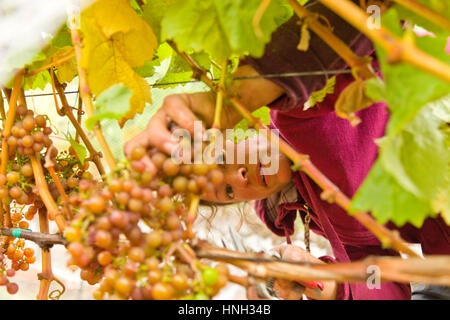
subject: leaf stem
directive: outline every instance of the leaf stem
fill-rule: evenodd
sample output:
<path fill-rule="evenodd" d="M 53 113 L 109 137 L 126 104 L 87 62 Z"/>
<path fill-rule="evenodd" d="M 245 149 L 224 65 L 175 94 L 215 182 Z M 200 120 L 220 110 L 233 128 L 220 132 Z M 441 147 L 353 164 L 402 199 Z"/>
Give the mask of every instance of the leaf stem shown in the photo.
<path fill-rule="evenodd" d="M 358 71 L 357 74 L 365 79 L 368 79 L 376 76 L 370 65 L 370 60 L 366 57 L 357 56 L 352 50 L 327 27 L 320 23 L 318 19 L 313 18 L 308 20 L 308 25 L 310 29 L 320 37 L 323 41 L 327 43 L 329 47 L 335 51 L 349 66 Z M 314 17 L 314 13 L 309 12 L 306 8 L 299 4 L 297 0 L 286 0 L 300 19 L 304 19 Z"/>
<path fill-rule="evenodd" d="M 66 226 L 66 222 L 49 191 L 47 183 L 44 176 L 43 169 L 41 163 L 39 159 L 39 153 L 34 154 L 36 155 L 31 155 L 30 158 L 34 176 L 36 185 L 39 191 L 39 194 L 46 207 L 48 211 L 48 215 L 51 220 L 55 220 L 56 223 L 60 232 L 64 232 Z"/>
<path fill-rule="evenodd" d="M 401 61 L 406 62 L 418 68 L 428 72 L 450 83 L 450 66 L 437 59 L 417 48 L 414 43 L 408 41 L 404 41 L 382 26 L 379 28 L 369 28 L 366 23 L 369 18 L 367 14 L 356 5 L 347 0 L 336 1 L 332 0 L 319 0 L 326 6 L 351 24 L 356 28 L 362 32 L 374 42 L 379 44 L 387 51 L 389 62 L 396 63 Z"/>
<path fill-rule="evenodd" d="M 223 100 L 225 88 L 225 83 L 227 76 L 227 69 L 228 61 L 226 60 L 223 65 L 222 68 L 222 73 L 221 75 L 216 98 L 216 102 L 214 118 L 212 128 L 219 129 L 220 131 L 221 125 L 221 116 L 223 108 Z"/>
<path fill-rule="evenodd" d="M 99 153 L 95 150 L 89 139 L 81 126 L 80 122 L 75 118 L 72 112 L 72 108 L 68 104 L 66 97 L 64 93 L 64 89 L 57 79 L 55 77 L 55 87 L 57 91 L 61 101 L 62 105 L 62 109 L 60 109 L 61 113 L 69 118 L 77 133 L 81 138 L 89 152 L 90 157 L 93 161 L 97 168 L 97 169 L 102 177 L 105 173 L 104 168 L 102 164 L 100 159 L 101 157 Z"/>
<path fill-rule="evenodd" d="M 252 23 L 255 34 L 258 38 L 263 38 L 263 33 L 261 29 L 260 24 L 262 18 L 267 9 L 270 4 L 271 0 L 262 0 L 253 18 Z"/>
<path fill-rule="evenodd" d="M 75 53 L 71 52 L 73 51 L 73 48 L 67 51 L 69 55 L 64 57 L 59 60 L 55 61 L 50 64 L 44 66 L 40 68 L 26 74 L 26 77 L 30 77 L 36 75 L 41 72 L 44 71 L 51 69 L 56 66 L 59 66 L 70 60 L 75 57 Z"/>

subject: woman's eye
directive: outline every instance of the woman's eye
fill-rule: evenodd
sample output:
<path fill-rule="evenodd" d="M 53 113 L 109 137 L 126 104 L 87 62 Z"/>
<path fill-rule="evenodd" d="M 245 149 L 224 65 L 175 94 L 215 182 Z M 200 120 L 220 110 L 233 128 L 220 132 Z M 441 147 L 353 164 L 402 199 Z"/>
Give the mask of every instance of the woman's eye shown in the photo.
<path fill-rule="evenodd" d="M 234 197 L 234 195 L 232 187 L 228 184 L 226 186 L 226 195 L 231 199 L 235 198 Z"/>

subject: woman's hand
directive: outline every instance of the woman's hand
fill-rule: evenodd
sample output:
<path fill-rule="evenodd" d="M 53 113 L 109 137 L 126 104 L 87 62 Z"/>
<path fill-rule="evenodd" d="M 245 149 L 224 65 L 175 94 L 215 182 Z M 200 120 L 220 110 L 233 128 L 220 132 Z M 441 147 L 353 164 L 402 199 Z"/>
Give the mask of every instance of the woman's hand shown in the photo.
<path fill-rule="evenodd" d="M 138 134 L 126 143 L 124 147 L 125 154 L 129 156 L 134 148 L 141 146 L 147 149 L 150 147 L 155 147 L 164 152 L 170 155 L 177 148 L 178 142 L 172 135 L 168 128 L 171 121 L 175 123 L 181 128 L 188 130 L 192 136 L 194 133 L 194 122 L 200 119 L 194 114 L 195 110 L 199 110 L 198 114 L 202 116 L 207 122 L 211 121 L 214 114 L 214 98 L 212 94 L 208 92 L 188 94 L 179 94 L 167 96 L 164 101 L 161 107 L 150 120 L 146 129 Z M 148 170 L 150 170 L 152 174 L 156 174 L 156 168 L 147 154 L 142 160 L 146 165 Z"/>
<path fill-rule="evenodd" d="M 331 300 L 335 299 L 336 295 L 337 286 L 335 281 L 323 281 L 324 289 L 321 293 L 316 289 L 305 288 L 304 292 L 301 290 L 296 282 L 279 279 L 275 280 L 273 289 L 277 292 L 280 298 L 288 300 L 300 300 L 303 293 L 311 299 L 324 300 Z M 310 253 L 300 247 L 293 245 L 289 245 L 285 244 L 274 248 L 272 250 L 278 253 L 283 260 L 289 260 L 306 262 L 317 263 L 325 263 L 310 254 Z M 256 299 L 260 299 L 257 294 L 255 286 L 247 289 L 247 297 L 252 300 Z"/>

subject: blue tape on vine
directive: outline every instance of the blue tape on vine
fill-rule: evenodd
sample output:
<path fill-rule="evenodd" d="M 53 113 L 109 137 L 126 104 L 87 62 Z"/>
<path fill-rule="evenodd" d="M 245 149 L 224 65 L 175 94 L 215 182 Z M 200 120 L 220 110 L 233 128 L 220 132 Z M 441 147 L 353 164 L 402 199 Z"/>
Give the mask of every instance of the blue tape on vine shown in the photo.
<path fill-rule="evenodd" d="M 32 230 L 28 228 L 24 229 L 19 229 L 15 228 L 17 229 L 13 229 L 11 234 L 13 237 L 20 238 L 21 233 L 23 230 L 32 231 Z"/>
<path fill-rule="evenodd" d="M 18 238 L 19 238 L 22 231 L 22 229 L 13 229 L 12 232 L 12 236 Z"/>

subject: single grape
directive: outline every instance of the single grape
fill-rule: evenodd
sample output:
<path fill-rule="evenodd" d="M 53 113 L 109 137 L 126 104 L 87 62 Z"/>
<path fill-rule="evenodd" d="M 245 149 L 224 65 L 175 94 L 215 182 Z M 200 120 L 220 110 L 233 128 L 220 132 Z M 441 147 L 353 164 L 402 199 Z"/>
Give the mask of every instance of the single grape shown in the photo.
<path fill-rule="evenodd" d="M 178 174 L 180 167 L 173 159 L 169 158 L 167 158 L 163 163 L 162 168 L 165 174 L 169 176 L 174 176 Z"/>
<path fill-rule="evenodd" d="M 27 112 L 28 111 L 26 106 L 22 104 L 21 104 L 17 106 L 16 110 L 16 114 L 21 117 L 25 116 Z"/>
<path fill-rule="evenodd" d="M 124 277 L 121 277 L 117 279 L 114 286 L 115 290 L 120 294 L 124 296 L 128 296 L 133 288 L 133 284 L 132 283 L 128 278 Z"/>
<path fill-rule="evenodd" d="M 163 153 L 159 152 L 156 152 L 151 158 L 151 159 L 153 163 L 158 169 L 162 168 L 163 164 L 166 159 L 166 157 Z"/>
<path fill-rule="evenodd" d="M 36 125 L 42 128 L 43 126 L 44 128 L 46 124 L 46 120 L 45 116 L 41 115 L 37 115 L 34 120 L 35 120 Z"/>
<path fill-rule="evenodd" d="M 192 170 L 195 175 L 197 175 L 202 176 L 207 174 L 208 170 L 209 169 L 207 164 L 203 163 L 198 163 L 200 164 L 194 164 Z"/>
<path fill-rule="evenodd" d="M 12 295 L 12 294 L 16 294 L 17 293 L 19 288 L 17 284 L 17 283 L 10 282 L 6 285 L 7 291 L 8 293 Z"/>
<path fill-rule="evenodd" d="M 29 227 L 29 223 L 26 221 L 20 221 L 19 224 L 19 228 L 24 229 L 28 229 Z"/>
<path fill-rule="evenodd" d="M 169 300 L 172 298 L 173 294 L 173 289 L 171 285 L 167 283 L 162 282 L 158 282 L 153 286 L 152 293 L 153 299 L 158 300 Z"/>
<path fill-rule="evenodd" d="M 89 210 L 96 214 L 102 213 L 105 210 L 106 206 L 106 202 L 103 198 L 103 197 L 97 195 L 92 197 L 89 200 Z"/>
<path fill-rule="evenodd" d="M 16 186 L 12 187 L 9 191 L 9 195 L 14 199 L 19 199 L 22 194 L 22 189 L 20 187 Z"/>
<path fill-rule="evenodd" d="M 132 198 L 128 202 L 128 209 L 134 212 L 140 212 L 142 211 L 144 206 L 142 201 L 141 200 Z"/>
<path fill-rule="evenodd" d="M 144 147 L 140 146 L 139 146 L 137 147 L 136 147 L 132 150 L 131 155 L 130 154 L 132 160 L 138 160 L 142 159 L 145 155 L 146 153 L 146 149 Z"/>
<path fill-rule="evenodd" d="M 34 255 L 34 250 L 31 248 L 25 248 L 24 250 L 24 254 L 26 257 L 30 257 Z"/>
<path fill-rule="evenodd" d="M 33 117 L 34 116 L 27 115 L 29 116 L 25 116 L 25 118 L 23 120 L 23 125 L 24 129 L 30 132 L 31 131 L 35 128 L 35 121 Z"/>
<path fill-rule="evenodd" d="M 160 270 L 158 269 L 153 269 L 155 270 L 150 270 L 147 275 L 148 281 L 149 283 L 154 284 L 158 282 L 162 279 L 162 274 Z"/>
<path fill-rule="evenodd" d="M 219 169 L 214 169 L 208 173 L 208 177 L 210 182 L 215 185 L 222 183 L 224 176 L 223 172 Z"/>
<path fill-rule="evenodd" d="M 188 283 L 187 278 L 184 274 L 180 273 L 176 273 L 172 278 L 172 282 L 171 283 L 176 290 L 184 290 L 188 289 Z"/>
<path fill-rule="evenodd" d="M 212 286 L 217 282 L 219 274 L 217 270 L 213 268 L 207 267 L 203 270 L 202 274 L 202 278 L 205 284 L 209 286 Z"/>
<path fill-rule="evenodd" d="M 102 248 L 107 248 L 111 245 L 112 241 L 112 237 L 110 233 L 104 230 L 99 230 L 96 232 L 95 239 L 95 245 Z"/>
<path fill-rule="evenodd" d="M 140 247 L 132 247 L 129 252 L 129 258 L 134 261 L 139 263 L 144 261 L 145 257 L 145 253 L 143 249 Z"/>
<path fill-rule="evenodd" d="M 160 231 L 153 231 L 146 235 L 146 241 L 147 245 L 151 247 L 156 248 L 160 246 L 162 242 L 162 236 Z"/>
<path fill-rule="evenodd" d="M 7 272 L 6 273 L 7 277 L 14 277 L 16 272 L 14 269 L 9 269 L 5 271 Z"/>
<path fill-rule="evenodd" d="M 160 186 L 158 190 L 158 192 L 159 196 L 164 197 L 170 197 L 172 194 L 171 186 L 169 184 L 165 184 L 161 186 Z"/>
<path fill-rule="evenodd" d="M 160 211 L 164 212 L 168 212 L 173 210 L 173 201 L 169 197 L 165 197 L 161 199 L 159 199 L 158 203 L 158 207 Z"/>
<path fill-rule="evenodd" d="M 178 176 L 173 180 L 172 185 L 175 191 L 178 192 L 182 193 L 186 191 L 188 184 L 188 180 L 186 177 L 182 176 Z"/>
<path fill-rule="evenodd" d="M 110 252 L 108 251 L 103 251 L 98 254 L 97 259 L 100 265 L 105 266 L 109 265 L 112 261 L 112 256 Z"/>
<path fill-rule="evenodd" d="M 7 182 L 11 184 L 15 184 L 19 182 L 20 178 L 20 174 L 19 173 L 15 171 L 10 171 L 12 172 L 8 172 L 6 176 L 7 180 Z"/>
<path fill-rule="evenodd" d="M 113 210 L 115 211 L 112 211 L 109 217 L 110 220 L 113 225 L 119 228 L 125 228 L 128 224 L 128 220 L 129 220 L 127 216 L 124 212 L 117 210 Z"/>
<path fill-rule="evenodd" d="M 118 193 L 122 191 L 122 184 L 121 180 L 117 179 L 114 179 L 110 181 L 109 186 L 109 190 L 114 193 Z"/>

